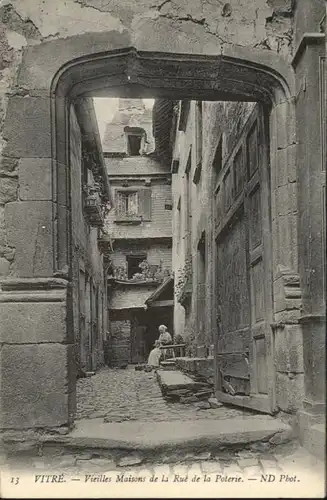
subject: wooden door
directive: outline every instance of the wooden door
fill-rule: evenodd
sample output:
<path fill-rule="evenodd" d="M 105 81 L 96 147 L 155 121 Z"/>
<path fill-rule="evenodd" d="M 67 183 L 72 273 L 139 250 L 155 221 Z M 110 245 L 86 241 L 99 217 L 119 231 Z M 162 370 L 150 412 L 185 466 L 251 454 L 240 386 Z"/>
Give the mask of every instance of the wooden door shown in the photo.
<path fill-rule="evenodd" d="M 91 292 L 91 319 L 90 342 L 90 359 L 91 371 L 95 371 L 97 368 L 97 352 L 98 330 L 98 292 L 92 281 Z"/>
<path fill-rule="evenodd" d="M 273 349 L 271 324 L 272 318 L 271 250 L 270 213 L 269 142 L 268 130 L 263 109 L 257 105 L 248 121 L 238 142 L 229 159 L 222 169 L 215 187 L 216 226 L 216 294 L 218 315 L 215 342 L 215 350 L 217 373 L 217 396 L 219 400 L 269 413 L 275 410 Z"/>
<path fill-rule="evenodd" d="M 133 323 L 131 330 L 131 363 L 141 363 L 145 362 L 145 340 L 146 326 L 140 325 Z"/>

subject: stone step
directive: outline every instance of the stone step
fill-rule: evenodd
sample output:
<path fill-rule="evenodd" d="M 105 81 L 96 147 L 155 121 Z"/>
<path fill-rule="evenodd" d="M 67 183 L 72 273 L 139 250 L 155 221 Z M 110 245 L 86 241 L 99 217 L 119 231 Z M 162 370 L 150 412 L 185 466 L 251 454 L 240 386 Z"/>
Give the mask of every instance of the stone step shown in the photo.
<path fill-rule="evenodd" d="M 274 445 L 276 435 L 280 436 L 278 443 L 284 443 L 292 439 L 290 427 L 279 420 L 268 416 L 256 415 L 232 419 L 214 420 L 203 419 L 186 421 L 154 422 L 136 421 L 117 423 L 105 423 L 103 419 L 81 420 L 77 422 L 73 431 L 66 435 L 59 435 L 41 434 L 31 442 L 31 450 L 28 450 L 28 441 L 20 442 L 6 441 L 5 448 L 10 451 L 11 457 L 16 452 L 19 457 L 28 456 L 28 452 L 34 452 L 34 456 L 73 456 L 78 460 L 82 460 L 87 457 L 98 460 L 110 459 L 118 463 L 122 457 L 131 457 L 124 460 L 154 461 L 158 462 L 173 461 L 180 461 L 190 454 L 194 457 L 215 456 L 221 454 L 223 449 L 226 456 L 245 449 L 254 449 L 260 445 L 265 452 L 273 453 L 279 446 Z"/>
<path fill-rule="evenodd" d="M 192 391 L 200 390 L 208 384 L 200 382 L 195 381 L 177 369 L 173 371 L 157 370 L 157 379 L 160 387 L 162 391 L 163 395 L 169 395 L 169 393 L 172 393 L 177 390 L 182 389 Z"/>
<path fill-rule="evenodd" d="M 176 358 L 176 365 L 178 369 L 184 371 L 182 372 L 197 374 L 202 376 L 208 379 L 214 377 L 215 367 L 214 360 L 213 356 L 210 356 L 206 358 L 196 357 L 184 357 Z"/>
<path fill-rule="evenodd" d="M 169 447 L 185 447 L 202 445 L 208 447 L 214 446 L 218 447 L 239 444 L 246 444 L 257 441 L 267 441 L 277 434 L 283 433 L 283 437 L 290 432 L 290 427 L 281 421 L 265 415 L 253 415 L 229 419 L 214 420 L 210 419 L 163 421 L 165 422 L 134 421 L 118 423 L 104 423 L 103 419 L 84 419 L 76 422 L 74 430 L 67 435 L 48 435 L 44 434 L 40 436 L 40 442 L 47 443 L 54 442 L 78 447 L 139 449 L 152 450 Z"/>
<path fill-rule="evenodd" d="M 171 370 L 175 371 L 176 369 L 176 364 L 174 360 L 165 360 L 160 362 L 160 367 L 164 369 L 165 370 Z"/>

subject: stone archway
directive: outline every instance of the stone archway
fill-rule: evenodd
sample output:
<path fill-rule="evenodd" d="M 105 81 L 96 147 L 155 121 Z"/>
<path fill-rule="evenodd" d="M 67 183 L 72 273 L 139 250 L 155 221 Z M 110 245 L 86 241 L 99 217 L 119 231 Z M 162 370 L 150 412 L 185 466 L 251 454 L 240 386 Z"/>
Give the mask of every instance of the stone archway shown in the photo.
<path fill-rule="evenodd" d="M 283 245 L 276 244 L 272 252 L 273 288 L 280 301 L 275 303 L 274 316 L 275 327 L 291 318 L 288 310 L 286 290 L 289 277 L 296 280 L 297 264 L 296 196 L 289 198 L 282 223 L 275 208 L 283 186 L 279 185 L 277 175 L 295 175 L 295 122 L 293 104 L 294 84 L 292 70 L 282 60 L 276 63 L 277 55 L 230 46 L 218 55 L 175 54 L 160 52 L 148 52 L 127 46 L 124 34 L 84 35 L 31 47 L 25 53 L 19 78 L 17 93 L 10 97 L 5 126 L 6 147 L 4 152 L 9 162 L 19 162 L 19 199 L 6 203 L 5 216 L 9 245 L 15 248 L 15 277 L 2 281 L 1 305 L 6 345 L 2 348 L 2 427 L 6 429 L 38 428 L 53 428 L 72 424 L 75 408 L 75 376 L 72 343 L 70 264 L 70 193 L 68 149 L 69 131 L 69 102 L 80 95 L 114 95 L 119 90 L 120 95 L 128 97 L 166 97 L 214 100 L 256 100 L 273 106 L 270 116 L 271 146 L 272 232 L 283 240 Z M 92 54 L 89 48 L 92 41 Z"/>

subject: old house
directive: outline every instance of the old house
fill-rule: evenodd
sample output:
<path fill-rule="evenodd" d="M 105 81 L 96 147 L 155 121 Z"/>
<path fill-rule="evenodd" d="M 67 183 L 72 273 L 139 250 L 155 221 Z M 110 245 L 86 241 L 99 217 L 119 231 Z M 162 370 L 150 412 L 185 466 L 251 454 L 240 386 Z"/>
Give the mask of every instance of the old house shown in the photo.
<path fill-rule="evenodd" d="M 109 348 L 108 355 L 109 363 L 113 365 L 145 361 L 158 335 L 158 327 L 162 322 L 172 329 L 173 290 L 171 286 L 165 296 L 165 302 L 147 302 L 158 289 L 163 293 L 162 284 L 170 282 L 172 237 L 171 218 L 171 177 L 169 163 L 155 151 L 155 142 L 152 130 L 152 107 L 146 108 L 142 99 L 119 99 L 118 109 L 113 118 L 107 125 L 104 136 L 105 162 L 113 192 L 115 209 L 107 215 L 105 227 L 113 242 L 113 250 L 111 256 L 112 266 L 109 272 L 108 290 L 109 324 Z"/>
<path fill-rule="evenodd" d="M 102 301 L 102 234 L 98 246 L 97 208 L 82 208 L 80 132 L 81 122 L 73 104 L 80 97 L 108 97 L 172 99 L 181 101 L 177 115 L 164 106 L 158 125 L 164 133 L 154 134 L 165 149 L 171 137 L 175 143 L 172 160 L 173 232 L 185 232 L 184 239 L 177 238 L 173 251 L 175 294 L 175 332 L 190 335 L 189 354 L 202 360 L 214 350 L 214 369 L 218 397 L 238 404 L 291 415 L 303 444 L 313 450 L 324 441 L 325 404 L 326 226 L 326 2 L 322 0 L 290 0 L 207 2 L 177 0 L 162 4 L 130 2 L 128 8 L 115 0 L 99 8 L 96 1 L 50 0 L 13 0 L 0 6 L 1 31 L 0 198 L 1 430 L 70 428 L 74 420 L 76 387 L 75 344 L 79 321 L 94 325 L 95 336 L 86 341 L 83 358 L 90 369 L 94 342 L 105 330 L 94 312 Z M 128 183 L 137 179 L 144 199 L 150 200 L 145 189 L 151 189 L 151 220 L 141 220 L 135 209 L 135 195 L 122 194 L 119 206 L 132 206 L 136 221 L 112 222 L 114 246 L 128 237 L 136 244 L 140 239 L 172 238 L 165 193 L 161 199 L 162 225 L 149 236 L 158 197 L 153 190 L 171 191 L 165 180 L 172 174 L 147 149 L 148 134 L 145 125 L 123 124 L 124 156 L 112 155 L 105 161 L 129 169 L 132 161 L 149 169 L 146 175 L 127 170 Z M 77 289 L 87 296 L 85 312 L 78 310 Z M 116 168 L 112 178 L 119 192 L 129 187 L 121 185 Z M 133 268 L 139 274 L 140 259 L 132 255 Z M 101 187 L 105 200 L 107 187 Z"/>
<path fill-rule="evenodd" d="M 175 361 L 181 369 L 214 377 L 216 394 L 220 401 L 273 414 L 283 413 L 298 427 L 308 416 L 303 411 L 303 403 L 309 409 L 306 390 L 317 392 L 321 380 L 315 389 L 306 385 L 306 377 L 311 369 L 307 364 L 308 357 L 323 360 L 318 353 L 314 354 L 306 338 L 309 318 L 303 319 L 302 312 L 307 299 L 303 294 L 299 272 L 301 257 L 299 246 L 295 236 L 301 210 L 297 200 L 297 174 L 287 155 L 283 166 L 276 170 L 276 156 L 271 154 L 270 143 L 279 132 L 272 128 L 269 105 L 256 102 L 217 102 L 186 100 L 180 101 L 172 131 L 175 138 L 172 165 L 173 219 L 173 267 L 175 275 L 174 331 L 184 335 L 188 343 L 187 357 Z M 322 101 L 316 101 L 316 110 L 323 124 L 325 110 Z M 284 138 L 285 149 L 293 148 L 292 139 Z M 316 159 L 325 169 L 324 156 Z M 324 148 L 322 135 L 319 152 Z M 320 185 L 322 200 L 324 190 Z"/>
<path fill-rule="evenodd" d="M 104 350 L 108 327 L 107 298 L 107 275 L 108 257 L 102 247 L 104 219 L 112 204 L 110 187 L 101 145 L 99 133 L 92 98 L 77 99 L 71 106 L 70 121 L 71 138 L 70 147 L 70 169 L 72 191 L 71 202 L 71 215 L 72 237 L 71 245 L 72 259 L 72 303 L 74 343 L 77 369 L 83 371 L 94 371 L 104 364 Z"/>

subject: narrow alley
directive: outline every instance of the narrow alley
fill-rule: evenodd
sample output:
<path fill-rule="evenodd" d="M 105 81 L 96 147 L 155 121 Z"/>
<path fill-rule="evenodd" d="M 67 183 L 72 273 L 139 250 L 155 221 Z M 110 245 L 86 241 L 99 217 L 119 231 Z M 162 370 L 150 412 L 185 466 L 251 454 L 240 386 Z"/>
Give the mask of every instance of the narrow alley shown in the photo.
<path fill-rule="evenodd" d="M 244 416 L 252 416 L 253 412 L 239 409 L 223 407 L 215 409 L 201 409 L 202 402 L 184 404 L 177 402 L 167 402 L 163 397 L 154 371 L 149 373 L 135 370 L 131 364 L 127 369 L 116 369 L 104 368 L 93 376 L 80 379 L 77 385 L 77 419 L 90 418 L 88 419 L 103 418 L 107 422 L 122 422 L 132 420 L 160 421 L 204 419 L 226 419 Z"/>
<path fill-rule="evenodd" d="M 32 496 L 142 497 L 143 492 L 131 483 L 147 483 L 146 497 L 170 497 L 165 482 L 178 486 L 172 496 L 241 497 L 257 484 L 256 497 L 317 497 L 325 493 L 326 445 L 326 125 L 327 121 L 326 0 L 205 0 L 142 1 L 58 0 L 2 0 L 0 10 L 0 498 L 27 496 L 28 484 L 34 488 Z M 111 483 L 109 489 L 92 489 L 92 484 Z M 59 489 L 41 491 L 51 481 Z M 233 483 L 224 491 L 219 483 Z"/>
<path fill-rule="evenodd" d="M 272 417 L 248 410 L 225 405 L 215 408 L 204 408 L 202 402 L 192 403 L 167 402 L 162 395 L 155 371 L 149 372 L 135 370 L 135 366 L 130 365 L 124 369 L 104 368 L 94 375 L 79 380 L 77 386 L 77 401 L 76 430 L 69 436 L 53 436 L 45 440 L 32 457 L 28 440 L 21 446 L 17 444 L 16 454 L 9 451 L 6 464 L 2 465 L 3 472 L 17 475 L 28 468 L 40 475 L 64 472 L 65 481 L 87 481 L 120 483 L 125 482 L 143 483 L 154 477 L 168 477 L 175 483 L 184 480 L 190 481 L 197 476 L 221 484 L 234 478 L 241 481 L 262 481 L 262 477 L 272 477 L 284 482 L 284 492 L 292 481 L 299 481 L 309 477 L 321 488 L 325 472 L 323 463 L 305 450 L 296 439 L 291 439 L 290 428 Z"/>

